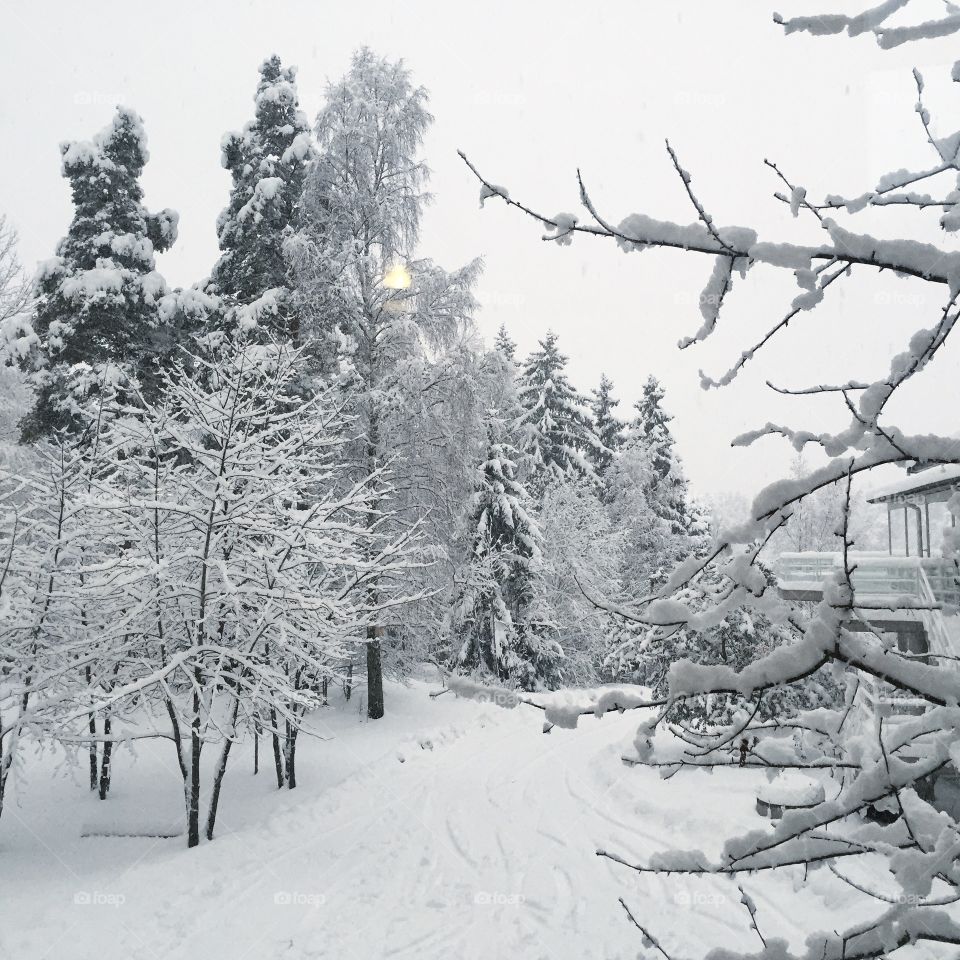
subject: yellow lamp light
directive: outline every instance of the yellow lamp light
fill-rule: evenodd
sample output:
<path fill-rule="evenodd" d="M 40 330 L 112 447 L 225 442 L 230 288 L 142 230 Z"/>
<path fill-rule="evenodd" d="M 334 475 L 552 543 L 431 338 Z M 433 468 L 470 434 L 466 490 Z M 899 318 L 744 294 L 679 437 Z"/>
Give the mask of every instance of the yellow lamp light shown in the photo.
<path fill-rule="evenodd" d="M 390 269 L 386 274 L 383 281 L 385 287 L 396 290 L 408 289 L 411 285 L 411 276 L 403 264 L 397 264 Z"/>

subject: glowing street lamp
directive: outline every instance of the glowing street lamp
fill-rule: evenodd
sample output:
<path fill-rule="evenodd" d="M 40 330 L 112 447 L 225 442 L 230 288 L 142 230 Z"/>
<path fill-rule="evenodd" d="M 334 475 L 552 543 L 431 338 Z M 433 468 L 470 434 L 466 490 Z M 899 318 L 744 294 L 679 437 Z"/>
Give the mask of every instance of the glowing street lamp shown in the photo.
<path fill-rule="evenodd" d="M 383 308 L 390 313 L 401 314 L 408 313 L 410 309 L 408 297 L 396 295 L 401 291 L 408 290 L 411 286 L 411 275 L 403 263 L 395 263 L 384 276 L 383 285 L 387 290 L 398 292 L 388 297 Z"/>
<path fill-rule="evenodd" d="M 395 264 L 385 275 L 383 281 L 384 286 L 393 290 L 404 290 L 410 288 L 411 284 L 411 275 L 403 264 Z"/>

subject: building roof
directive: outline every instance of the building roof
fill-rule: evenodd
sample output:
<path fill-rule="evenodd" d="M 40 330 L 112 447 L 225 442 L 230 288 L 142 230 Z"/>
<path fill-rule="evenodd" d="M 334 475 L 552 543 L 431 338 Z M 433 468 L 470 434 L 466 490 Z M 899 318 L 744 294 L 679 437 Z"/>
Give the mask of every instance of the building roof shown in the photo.
<path fill-rule="evenodd" d="M 960 464 L 947 464 L 930 467 L 904 477 L 896 482 L 879 487 L 867 495 L 868 503 L 883 503 L 899 499 L 910 494 L 938 492 L 960 487 Z"/>

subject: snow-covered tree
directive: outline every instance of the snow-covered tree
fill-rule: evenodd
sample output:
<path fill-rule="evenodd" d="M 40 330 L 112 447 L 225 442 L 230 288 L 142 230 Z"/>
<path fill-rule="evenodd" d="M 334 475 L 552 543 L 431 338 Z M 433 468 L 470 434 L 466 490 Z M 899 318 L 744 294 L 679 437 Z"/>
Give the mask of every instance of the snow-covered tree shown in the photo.
<path fill-rule="evenodd" d="M 604 496 L 609 514 L 622 539 L 622 567 L 620 580 L 629 595 L 645 594 L 665 578 L 672 566 L 691 553 L 693 545 L 685 534 L 677 533 L 655 508 L 647 494 L 655 482 L 655 474 L 648 451 L 639 444 L 628 444 L 612 463 L 608 471 Z"/>
<path fill-rule="evenodd" d="M 100 576 L 121 584 L 128 595 L 128 621 L 138 612 L 137 653 L 119 680 L 97 698 L 90 708 L 98 712 L 131 699 L 152 701 L 167 714 L 185 791 L 188 844 L 198 843 L 201 829 L 200 755 L 209 744 L 219 749 L 207 800 L 206 835 L 212 838 L 221 786 L 231 748 L 255 722 L 275 735 L 282 744 L 284 778 L 294 786 L 296 736 L 310 707 L 318 705 L 322 678 L 335 677 L 354 644 L 363 643 L 368 622 L 383 614 L 370 606 L 365 582 L 404 567 L 408 536 L 387 540 L 368 519 L 379 495 L 378 477 L 367 477 L 344 488 L 338 481 L 344 433 L 331 400 L 319 394 L 305 401 L 295 392 L 302 358 L 284 348 L 247 345 L 223 350 L 215 360 L 192 359 L 190 367 L 178 363 L 166 378 L 161 402 L 126 409 L 118 427 L 126 454 L 99 488 L 99 507 L 128 547 L 100 568 Z M 397 604 L 401 597 L 379 593 L 385 606 Z"/>
<path fill-rule="evenodd" d="M 70 663 L 83 648 L 83 630 L 73 601 L 84 521 L 77 503 L 77 491 L 83 489 L 88 467 L 87 459 L 64 443 L 39 446 L 28 469 L 0 470 L 0 537 L 4 549 L 0 563 L 0 644 L 4 682 L 0 688 L 0 815 L 26 739 L 50 741 L 71 683 L 80 667 L 72 668 Z"/>
<path fill-rule="evenodd" d="M 563 651 L 562 678 L 565 686 L 595 685 L 601 678 L 611 637 L 620 627 L 619 619 L 592 602 L 590 596 L 618 594 L 624 565 L 625 529 L 617 524 L 599 496 L 595 483 L 565 482 L 548 485 L 539 508 L 538 520 L 543 538 L 543 584 L 545 604 L 555 625 L 555 636 Z"/>
<path fill-rule="evenodd" d="M 471 535 L 469 555 L 457 578 L 458 585 L 451 618 L 455 667 L 490 674 L 497 680 L 532 689 L 555 684 L 563 652 L 543 618 L 542 537 L 531 512 L 529 497 L 517 477 L 515 451 L 499 437 L 504 427 L 491 418 L 485 459 L 478 469 L 475 489 L 466 514 L 466 523 Z"/>
<path fill-rule="evenodd" d="M 354 55 L 348 75 L 330 85 L 316 124 L 318 157 L 310 167 L 304 190 L 304 227 L 288 248 L 295 270 L 303 308 L 314 335 L 336 339 L 345 401 L 359 421 L 361 437 L 353 456 L 361 474 L 376 474 L 389 464 L 396 478 L 415 478 L 405 489 L 383 494 L 383 505 L 398 521 L 423 524 L 425 549 L 429 550 L 450 535 L 448 517 L 431 502 L 424 503 L 425 475 L 445 437 L 454 436 L 447 419 L 440 434 L 428 432 L 418 410 L 435 417 L 460 409 L 457 380 L 474 305 L 471 289 L 480 267 L 476 262 L 451 273 L 415 256 L 428 171 L 419 151 L 431 120 L 424 88 L 415 86 L 404 63 L 385 60 L 364 47 Z M 367 704 L 370 718 L 383 716 L 382 642 L 388 623 L 371 626 L 367 654 Z M 380 587 L 371 580 L 367 586 L 373 599 Z M 443 493 L 431 488 L 430 502 Z"/>
<path fill-rule="evenodd" d="M 846 506 L 844 485 L 842 481 L 818 490 L 798 503 L 788 521 L 771 537 L 769 548 L 771 554 L 776 551 L 799 552 L 833 552 L 842 548 L 840 531 L 843 525 Z M 851 535 L 861 550 L 886 549 L 886 530 L 878 530 L 877 513 L 867 505 L 863 495 L 854 493 L 851 498 L 849 524 Z M 801 452 L 794 457 L 792 468 L 792 478 L 801 481 L 811 473 Z"/>
<path fill-rule="evenodd" d="M 712 534 L 716 536 L 724 529 L 738 525 L 748 520 L 750 513 L 750 499 L 743 493 L 739 491 L 724 491 L 706 496 L 704 503 L 704 508 Z"/>
<path fill-rule="evenodd" d="M 16 442 L 19 436 L 19 422 L 26 413 L 32 399 L 23 371 L 19 369 L 19 362 L 28 355 L 36 340 L 29 321 L 32 285 L 19 260 L 17 233 L 5 215 L 0 212 L 0 463 L 6 465 L 21 454 L 16 449 Z"/>
<path fill-rule="evenodd" d="M 31 285 L 18 256 L 18 234 L 4 213 L 0 213 L 0 360 L 11 361 L 29 347 L 29 343 L 19 343 L 20 337 L 26 332 L 29 336 L 29 328 L 24 330 L 24 319 L 30 305 Z"/>
<path fill-rule="evenodd" d="M 613 394 L 614 383 L 610 378 L 603 374 L 598 388 L 592 391 L 590 406 L 595 432 L 602 445 L 602 449 L 593 454 L 597 473 L 602 476 L 612 460 L 615 453 L 621 449 L 625 440 L 626 423 L 616 416 L 615 409 L 621 402 Z"/>
<path fill-rule="evenodd" d="M 217 322 L 228 332 L 266 341 L 275 338 L 300 341 L 299 311 L 289 279 L 284 247 L 296 225 L 306 168 L 313 154 L 309 124 L 299 105 L 295 67 L 282 67 L 279 56 L 272 55 L 259 66 L 260 77 L 254 98 L 256 116 L 239 131 L 226 134 L 222 142 L 222 166 L 231 173 L 232 183 L 229 204 L 218 217 L 217 232 L 222 255 L 212 270 L 209 291 L 221 297 L 221 306 Z"/>
<path fill-rule="evenodd" d="M 654 698 L 668 698 L 670 671 L 675 662 L 685 661 L 726 666 L 737 672 L 793 640 L 790 626 L 772 620 L 764 611 L 733 607 L 719 617 L 710 617 L 725 586 L 714 568 L 707 568 L 699 578 L 675 594 L 675 599 L 687 609 L 706 616 L 695 629 L 685 623 L 649 624 L 622 619 L 618 629 L 614 630 L 606 665 L 614 678 L 639 683 L 649 688 Z M 734 692 L 716 693 L 706 697 L 683 699 L 671 713 L 671 722 L 690 725 L 707 732 L 731 724 L 741 711 L 756 706 L 757 719 L 788 723 L 804 711 L 838 706 L 843 703 L 843 692 L 826 668 L 809 676 L 771 689 L 756 705 Z M 768 591 L 776 591 L 776 580 L 768 568 L 760 567 Z"/>
<path fill-rule="evenodd" d="M 606 474 L 603 494 L 608 515 L 618 540 L 618 573 L 605 584 L 599 581 L 590 594 L 591 598 L 605 598 L 618 603 L 654 593 L 665 580 L 674 566 L 697 550 L 699 544 L 684 532 L 678 532 L 657 507 L 653 495 L 657 481 L 651 450 L 641 443 L 628 442 L 611 462 Z M 605 672 L 614 679 L 644 681 L 655 672 L 647 652 L 647 629 L 621 617 L 615 617 L 605 643 Z"/>
<path fill-rule="evenodd" d="M 118 107 L 111 123 L 91 140 L 61 144 L 63 175 L 70 180 L 75 213 L 67 234 L 59 243 L 56 256 L 40 266 L 30 334 L 20 333 L 34 342 L 25 360 L 37 393 L 36 406 L 23 421 L 22 432 L 26 440 L 47 435 L 58 429 L 75 429 L 82 420 L 81 406 L 100 392 L 105 381 L 115 381 L 124 376 L 134 376 L 148 393 L 156 387 L 157 362 L 172 351 L 157 306 L 167 291 L 165 282 L 155 268 L 154 253 L 166 250 L 176 239 L 178 215 L 169 209 L 150 215 L 143 205 L 139 177 L 149 156 L 141 118 L 129 108 Z"/>
<path fill-rule="evenodd" d="M 960 891 L 960 853 L 957 815 L 934 805 L 927 783 L 957 766 L 960 724 L 954 656 L 943 645 L 921 658 L 897 646 L 871 625 L 871 601 L 856 594 L 849 510 L 855 485 L 880 467 L 960 463 L 956 440 L 926 432 L 908 433 L 889 419 L 889 402 L 941 352 L 959 318 L 960 256 L 947 246 L 899 236 L 878 236 L 879 217 L 889 205 L 932 209 L 947 233 L 960 229 L 957 192 L 951 189 L 941 201 L 919 191 L 917 184 L 960 171 L 955 135 L 939 140 L 923 97 L 923 78 L 915 71 L 920 127 L 935 156 L 926 170 L 897 169 L 858 197 L 831 195 L 818 202 L 771 160 L 767 164 L 784 189 L 776 199 L 821 228 L 818 244 L 760 241 L 754 228 L 719 226 L 696 193 L 674 150 L 668 153 L 698 220 L 686 225 L 636 213 L 616 223 L 596 212 L 583 176 L 577 187 L 592 223 L 538 214 L 480 175 L 482 197 L 496 197 L 531 214 L 554 236 L 570 241 L 580 234 L 610 238 L 626 251 L 677 250 L 712 262 L 701 327 L 680 344 L 688 349 L 713 334 L 734 272 L 745 279 L 764 268 L 788 272 L 801 289 L 780 320 L 755 344 L 748 344 L 724 375 L 700 378 L 707 390 L 729 385 L 800 312 L 816 308 L 832 285 L 855 272 L 922 281 L 931 295 L 917 298 L 917 311 L 929 314 L 878 378 L 794 388 L 772 386 L 782 394 L 836 396 L 852 419 L 842 431 L 831 433 L 769 423 L 735 440 L 741 446 L 775 434 L 787 438 L 797 451 L 815 443 L 827 462 L 803 478 L 788 477 L 767 487 L 754 499 L 749 522 L 721 531 L 711 548 L 685 560 L 658 589 L 619 611 L 640 626 L 705 631 L 737 612 L 761 613 L 789 635 L 789 641 L 738 666 L 684 659 L 669 666 L 665 697 L 647 697 L 635 690 L 611 690 L 587 705 L 546 707 L 547 721 L 574 726 L 580 714 L 639 707 L 651 710 L 637 732 L 635 762 L 667 769 L 720 766 L 843 770 L 826 797 L 784 817 L 771 829 L 728 837 L 718 857 L 688 850 L 660 851 L 651 863 L 636 864 L 603 850 L 624 869 L 657 874 L 744 876 L 760 870 L 797 871 L 801 883 L 812 866 L 827 864 L 832 894 L 861 898 L 859 918 L 830 931 L 817 926 L 792 943 L 757 923 L 754 900 L 744 892 L 744 928 L 759 933 L 759 948 L 712 949 L 711 960 L 864 960 L 960 945 L 960 925 L 950 910 Z M 845 493 L 840 539 L 842 563 L 808 618 L 780 600 L 759 565 L 762 550 L 804 500 L 839 481 Z M 788 32 L 873 34 L 885 48 L 960 30 L 960 20 L 952 10 L 938 20 L 888 25 L 911 1 L 894 0 L 852 15 L 834 14 L 780 19 Z M 835 665 L 848 689 L 842 708 L 802 712 L 797 718 L 760 721 L 757 715 L 767 698 L 829 665 Z M 682 703 L 704 697 L 737 694 L 749 704 L 725 727 L 694 737 L 656 736 Z M 922 704 L 922 711 L 893 716 L 872 707 L 863 693 L 880 682 Z M 666 957 L 652 922 L 633 910 L 623 897 L 626 920 Z M 702 611 L 685 602 L 682 594 L 702 580 L 719 584 Z M 870 235 L 854 229 L 853 220 L 866 208 L 874 214 Z M 948 533 L 944 557 L 957 567 L 960 538 Z M 935 618 L 943 604 L 916 601 Z M 863 820 L 880 806 L 886 816 Z M 960 515 L 956 496 L 949 509 Z"/>
<path fill-rule="evenodd" d="M 587 399 L 572 386 L 565 372 L 568 358 L 559 351 L 556 335 L 551 330 L 524 362 L 518 381 L 518 395 L 522 409 L 521 424 L 527 481 L 532 493 L 539 497 L 550 482 L 576 478 L 595 479 L 595 471 L 590 458 L 602 455 L 603 447 L 596 434 L 587 407 Z"/>
<path fill-rule="evenodd" d="M 664 391 L 656 378 L 650 375 L 644 385 L 642 397 L 634 404 L 637 414 L 632 423 L 628 443 L 638 446 L 646 452 L 652 469 L 649 485 L 645 488 L 647 499 L 656 512 L 669 523 L 673 533 L 680 535 L 689 534 L 698 522 L 689 500 L 688 485 L 681 462 L 675 450 L 675 441 L 669 426 L 672 417 L 662 406 Z"/>
<path fill-rule="evenodd" d="M 510 336 L 505 324 L 501 324 L 498 330 L 494 343 L 494 349 L 503 355 L 507 361 L 513 362 L 515 358 L 517 346 Z"/>

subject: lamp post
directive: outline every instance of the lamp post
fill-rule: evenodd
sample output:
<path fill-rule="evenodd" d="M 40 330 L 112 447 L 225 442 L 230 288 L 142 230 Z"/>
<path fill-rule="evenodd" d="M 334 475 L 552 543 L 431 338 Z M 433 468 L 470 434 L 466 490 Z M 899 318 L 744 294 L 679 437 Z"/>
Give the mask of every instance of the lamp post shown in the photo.
<path fill-rule="evenodd" d="M 383 285 L 387 288 L 393 290 L 402 290 L 409 289 L 412 281 L 411 276 L 405 265 L 401 263 L 397 263 L 388 270 L 383 279 Z"/>
<path fill-rule="evenodd" d="M 396 314 L 406 313 L 409 309 L 408 296 L 401 293 L 410 289 L 412 282 L 411 274 L 403 263 L 397 262 L 384 275 L 382 284 L 390 293 L 384 305 L 384 309 L 389 313 Z"/>

